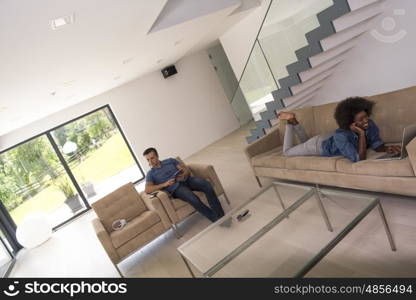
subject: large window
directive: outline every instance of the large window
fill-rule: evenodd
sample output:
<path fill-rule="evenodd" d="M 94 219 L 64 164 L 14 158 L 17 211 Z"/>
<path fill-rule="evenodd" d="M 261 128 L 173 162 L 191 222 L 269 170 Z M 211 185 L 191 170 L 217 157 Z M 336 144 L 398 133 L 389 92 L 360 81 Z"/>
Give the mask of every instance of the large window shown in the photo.
<path fill-rule="evenodd" d="M 15 261 L 14 257 L 13 250 L 6 238 L 0 225 L 0 278 L 7 277 Z"/>
<path fill-rule="evenodd" d="M 115 118 L 107 106 L 88 115 L 59 127 L 51 132 L 54 139 L 67 164 L 71 170 L 84 193 L 90 203 L 98 199 L 124 184 L 128 182 L 135 182 L 143 178 L 143 173 L 123 137 L 122 133 L 118 127 Z"/>
<path fill-rule="evenodd" d="M 33 213 L 46 213 L 49 217 L 50 224 L 55 227 L 70 217 L 74 213 L 85 210 L 86 206 L 84 205 L 76 188 L 61 163 L 46 135 L 42 135 L 8 151 L 0 154 L 1 182 L 2 188 L 0 193 L 2 201 L 16 225 L 19 225 L 26 216 Z"/>
<path fill-rule="evenodd" d="M 9 214 L 8 218 L 1 218 L 1 223 L 13 222 L 12 227 L 18 226 L 28 215 L 35 213 L 45 213 L 48 217 L 51 225 L 55 228 L 67 222 L 90 208 L 90 203 L 102 197 L 126 183 L 131 182 L 137 183 L 144 178 L 144 174 L 109 106 L 105 106 L 32 138 L 0 153 L 0 201 L 5 211 Z"/>

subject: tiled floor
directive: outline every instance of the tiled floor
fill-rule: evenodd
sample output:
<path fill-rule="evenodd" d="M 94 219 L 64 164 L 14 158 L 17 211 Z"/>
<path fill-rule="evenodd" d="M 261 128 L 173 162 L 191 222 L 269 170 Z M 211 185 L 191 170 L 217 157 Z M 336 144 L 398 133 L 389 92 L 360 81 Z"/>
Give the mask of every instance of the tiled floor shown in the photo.
<path fill-rule="evenodd" d="M 308 273 L 308 277 L 416 277 L 416 198 L 379 194 L 398 248 L 395 253 L 390 250 L 384 230 L 377 211 L 373 211 L 338 245 L 316 266 Z M 11 277 L 115 277 L 119 275 L 103 250 L 94 233 L 91 224 L 91 219 L 95 217 L 94 212 L 90 212 L 84 215 L 53 234 L 52 238 L 35 249 L 21 251 Z M 256 193 L 259 189 L 243 151 L 246 143 L 244 138 L 251 126 L 238 130 L 186 159 L 187 162 L 206 163 L 213 164 L 232 203 L 232 207 Z M 198 214 L 193 214 L 178 227 L 184 235 L 180 240 L 176 239 L 171 230 L 121 263 L 119 267 L 127 277 L 189 277 L 189 274 L 176 249 L 181 244 L 208 226 L 210 222 Z M 226 203 L 222 201 L 225 211 L 231 210 Z M 264 184 L 269 180 L 263 180 Z"/>

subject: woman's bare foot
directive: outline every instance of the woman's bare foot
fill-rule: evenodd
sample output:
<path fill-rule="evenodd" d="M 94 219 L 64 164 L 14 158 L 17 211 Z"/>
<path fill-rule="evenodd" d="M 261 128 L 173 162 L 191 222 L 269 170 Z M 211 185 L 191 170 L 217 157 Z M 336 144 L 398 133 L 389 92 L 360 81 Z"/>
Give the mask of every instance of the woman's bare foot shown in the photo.
<path fill-rule="evenodd" d="M 282 120 L 286 120 L 288 124 L 294 125 L 298 124 L 298 122 L 294 113 L 290 112 L 281 112 L 279 113 L 278 114 L 278 118 Z"/>
<path fill-rule="evenodd" d="M 289 120 L 295 118 L 295 114 L 290 112 L 279 112 L 278 114 L 278 118 L 282 120 Z"/>

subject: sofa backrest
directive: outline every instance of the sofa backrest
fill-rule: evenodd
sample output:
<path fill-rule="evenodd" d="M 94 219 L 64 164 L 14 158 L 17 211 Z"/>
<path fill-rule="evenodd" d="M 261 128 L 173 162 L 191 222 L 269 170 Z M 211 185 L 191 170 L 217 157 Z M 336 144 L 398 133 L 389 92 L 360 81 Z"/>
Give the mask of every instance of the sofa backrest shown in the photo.
<path fill-rule="evenodd" d="M 101 199 L 91 204 L 92 207 L 105 228 L 109 233 L 113 231 L 112 224 L 115 220 L 122 219 L 129 221 L 143 213 L 147 209 L 142 199 L 132 183 L 127 183 Z"/>
<path fill-rule="evenodd" d="M 315 135 L 315 124 L 313 112 L 313 107 L 306 107 L 304 108 L 299 109 L 295 110 L 291 110 L 296 114 L 296 117 L 306 132 L 310 137 L 314 135 Z M 286 122 L 284 121 L 280 121 L 279 124 L 279 129 L 280 139 L 283 144 L 283 139 L 284 135 Z M 296 136 L 296 143 L 300 143 L 297 137 Z"/>
<path fill-rule="evenodd" d="M 377 95 L 368 97 L 368 99 L 377 102 L 374 107 L 372 119 L 376 122 L 380 130 L 380 137 L 387 143 L 401 141 L 404 126 L 405 127 L 416 123 L 416 87 L 412 87 Z"/>
<path fill-rule="evenodd" d="M 334 117 L 334 112 L 338 102 L 334 102 L 336 103 L 330 103 L 313 107 L 313 111 L 315 124 L 315 135 L 326 132 L 333 131 L 334 131 L 339 127 Z"/>
<path fill-rule="evenodd" d="M 375 121 L 380 130 L 380 136 L 384 142 L 389 143 L 396 142 L 400 142 L 402 137 L 403 128 L 409 125 L 416 123 L 416 86 L 399 90 L 372 96 L 364 97 L 368 99 L 376 102 L 371 118 Z M 338 102 L 335 102 L 312 107 L 307 107 L 296 110 L 292 110 L 296 113 L 298 119 L 310 137 L 322 133 L 336 130 L 338 127 L 333 115 Z M 279 125 L 280 136 L 283 142 L 285 123 L 281 121 Z"/>

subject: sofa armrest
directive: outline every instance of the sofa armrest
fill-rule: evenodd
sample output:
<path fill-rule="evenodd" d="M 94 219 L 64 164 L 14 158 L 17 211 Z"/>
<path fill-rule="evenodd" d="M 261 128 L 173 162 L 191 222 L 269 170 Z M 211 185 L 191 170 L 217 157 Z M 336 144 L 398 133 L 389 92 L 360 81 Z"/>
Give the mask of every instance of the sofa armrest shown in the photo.
<path fill-rule="evenodd" d="M 407 144 L 406 148 L 409 158 L 411 164 L 415 175 L 416 175 L 416 137 L 415 137 Z"/>
<path fill-rule="evenodd" d="M 157 199 L 159 200 L 168 216 L 171 224 L 177 224 L 179 221 L 177 214 L 172 202 L 170 194 L 164 191 L 160 190 L 152 193 L 153 194 L 157 193 L 156 198 Z"/>
<path fill-rule="evenodd" d="M 121 259 L 113 245 L 110 236 L 99 219 L 97 218 L 96 218 L 92 220 L 92 224 L 95 232 L 98 238 L 110 259 L 114 264 L 120 263 Z"/>
<path fill-rule="evenodd" d="M 224 193 L 224 189 L 214 168 L 212 165 L 211 165 L 191 163 L 187 165 L 189 168 L 195 176 L 208 180 L 211 184 L 217 196 L 219 196 L 223 194 Z"/>
<path fill-rule="evenodd" d="M 250 162 L 251 158 L 257 155 L 271 150 L 276 148 L 281 145 L 281 142 L 279 132 L 279 130 L 276 126 L 276 128 L 263 137 L 262 137 L 245 148 L 245 153 Z"/>
<path fill-rule="evenodd" d="M 161 202 L 161 200 L 157 197 L 152 196 L 152 194 L 148 194 L 144 191 L 140 193 L 140 195 L 144 202 L 147 208 L 150 210 L 157 212 L 159 216 L 161 219 L 162 223 L 167 230 L 171 227 L 171 222 L 167 213 Z"/>

